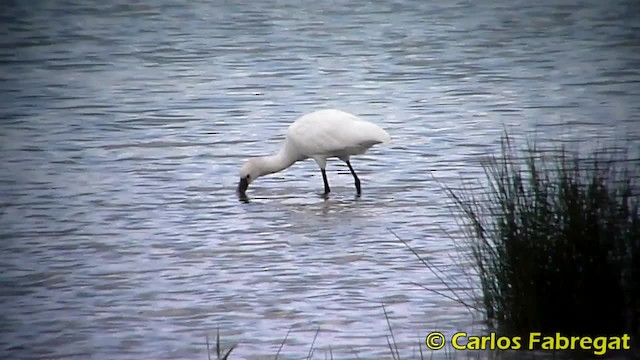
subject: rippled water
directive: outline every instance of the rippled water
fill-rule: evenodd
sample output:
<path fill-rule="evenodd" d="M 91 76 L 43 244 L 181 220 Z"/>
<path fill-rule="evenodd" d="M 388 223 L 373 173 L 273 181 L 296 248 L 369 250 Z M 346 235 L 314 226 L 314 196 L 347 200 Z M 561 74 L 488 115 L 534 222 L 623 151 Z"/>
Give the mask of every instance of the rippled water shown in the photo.
<path fill-rule="evenodd" d="M 437 329 L 447 333 L 479 327 L 462 305 L 417 287 L 444 288 L 386 228 L 391 228 L 451 277 L 464 276 L 453 260 L 455 243 L 444 233 L 457 231 L 441 186 L 479 177 L 478 158 L 495 151 L 505 126 L 517 137 L 578 142 L 582 149 L 624 137 L 640 142 L 640 29 L 637 24 L 638 4 L 634 1 L 453 1 L 436 3 L 419 1 L 260 1 L 256 2 L 196 1 L 3 1 L 0 7 L 1 166 L 0 171 L 0 305 L 0 358 L 206 359 L 205 337 L 220 327 L 223 344 L 241 343 L 233 353 L 248 360 L 273 356 L 290 328 L 283 355 L 304 358 L 318 329 L 316 358 L 323 358 L 330 347 L 335 358 L 389 358 L 385 336 L 389 333 L 380 303 L 385 302 L 403 357 L 409 357 L 427 331 Z M 250 189 L 251 204 L 240 203 L 234 194 L 239 166 L 248 157 L 277 151 L 287 125 L 304 112 L 335 106 L 383 126 L 395 140 L 352 161 L 363 183 L 363 197 L 356 201 L 349 169 L 336 162 L 328 164 L 333 197 L 321 200 L 322 178 L 313 161 L 302 162 L 282 173 L 257 180 Z"/>

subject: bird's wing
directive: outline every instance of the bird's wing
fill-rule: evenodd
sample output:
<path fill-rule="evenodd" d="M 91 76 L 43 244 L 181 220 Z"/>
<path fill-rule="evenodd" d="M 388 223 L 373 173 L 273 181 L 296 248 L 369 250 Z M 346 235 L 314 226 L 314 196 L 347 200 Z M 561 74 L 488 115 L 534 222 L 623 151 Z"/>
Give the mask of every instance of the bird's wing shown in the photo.
<path fill-rule="evenodd" d="M 324 154 L 335 154 L 339 152 L 357 148 L 367 148 L 375 144 L 385 142 L 390 140 L 389 136 L 383 129 L 372 123 L 364 121 L 350 114 L 338 111 L 328 112 L 305 115 L 290 126 L 287 135 L 287 140 L 292 142 L 303 155 L 310 156 Z"/>

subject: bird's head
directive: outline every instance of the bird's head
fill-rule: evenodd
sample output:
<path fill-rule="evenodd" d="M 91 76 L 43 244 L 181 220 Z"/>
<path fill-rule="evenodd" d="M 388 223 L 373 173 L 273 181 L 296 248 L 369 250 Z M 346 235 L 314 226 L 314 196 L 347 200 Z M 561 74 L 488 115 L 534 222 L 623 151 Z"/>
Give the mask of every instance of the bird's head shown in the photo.
<path fill-rule="evenodd" d="M 248 159 L 240 169 L 240 181 L 237 190 L 239 194 L 244 196 L 248 187 L 255 179 L 261 175 L 261 170 L 260 165 L 256 159 Z"/>

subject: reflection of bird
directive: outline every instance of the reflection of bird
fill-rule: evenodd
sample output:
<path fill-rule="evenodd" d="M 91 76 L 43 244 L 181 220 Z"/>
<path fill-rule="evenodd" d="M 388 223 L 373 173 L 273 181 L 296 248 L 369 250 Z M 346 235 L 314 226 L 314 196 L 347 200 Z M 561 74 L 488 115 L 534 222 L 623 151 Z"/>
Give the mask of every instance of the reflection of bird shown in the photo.
<path fill-rule="evenodd" d="M 325 170 L 327 158 L 336 157 L 346 162 L 354 178 L 357 195 L 361 194 L 360 181 L 350 163 L 350 156 L 364 154 L 369 148 L 378 143 L 389 142 L 391 138 L 387 132 L 375 124 L 365 121 L 351 114 L 336 109 L 326 109 L 307 114 L 299 118 L 289 126 L 285 141 L 280 151 L 274 155 L 249 159 L 242 167 L 240 171 L 240 181 L 237 191 L 242 197 L 246 197 L 246 191 L 250 183 L 258 177 L 278 172 L 288 168 L 296 162 L 310 158 L 314 159 L 320 168 L 323 176 L 325 196 L 329 193 L 330 189 Z"/>

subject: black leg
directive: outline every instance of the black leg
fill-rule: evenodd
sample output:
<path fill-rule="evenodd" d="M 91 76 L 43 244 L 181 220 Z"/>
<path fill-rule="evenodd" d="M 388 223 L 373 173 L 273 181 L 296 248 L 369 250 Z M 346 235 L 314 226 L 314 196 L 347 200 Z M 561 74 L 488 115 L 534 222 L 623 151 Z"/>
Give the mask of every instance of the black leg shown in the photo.
<path fill-rule="evenodd" d="M 346 161 L 347 164 L 354 178 L 355 182 L 355 186 L 357 191 L 357 195 L 361 195 L 361 188 L 360 181 L 354 170 L 351 165 L 349 161 Z"/>
<path fill-rule="evenodd" d="M 326 195 L 330 193 L 330 189 L 325 169 L 321 169 L 322 175 L 323 176 L 325 195 Z"/>

